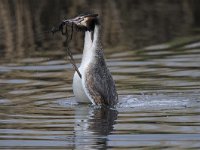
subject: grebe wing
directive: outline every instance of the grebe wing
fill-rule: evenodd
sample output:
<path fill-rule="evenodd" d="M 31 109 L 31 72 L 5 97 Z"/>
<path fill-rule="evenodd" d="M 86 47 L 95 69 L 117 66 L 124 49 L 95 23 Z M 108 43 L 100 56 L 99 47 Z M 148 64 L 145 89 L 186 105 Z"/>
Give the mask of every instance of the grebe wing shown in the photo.
<path fill-rule="evenodd" d="M 118 98 L 116 90 L 114 81 L 110 72 L 106 66 L 105 62 L 102 63 L 97 65 L 92 64 L 94 65 L 90 66 L 86 75 L 86 86 L 88 90 L 88 92 L 91 97 L 96 104 L 113 106 L 114 105 L 118 102 Z"/>

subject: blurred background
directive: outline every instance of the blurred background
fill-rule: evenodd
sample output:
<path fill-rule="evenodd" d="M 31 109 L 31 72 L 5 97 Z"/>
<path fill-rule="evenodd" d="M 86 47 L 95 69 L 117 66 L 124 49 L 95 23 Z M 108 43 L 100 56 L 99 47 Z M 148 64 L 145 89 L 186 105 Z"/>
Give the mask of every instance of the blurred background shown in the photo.
<path fill-rule="evenodd" d="M 102 21 L 103 29 L 103 39 L 104 47 L 108 49 L 118 49 L 122 50 L 138 48 L 159 43 L 161 43 L 172 40 L 178 37 L 194 35 L 199 34 L 200 30 L 200 0 L 161 0 L 163 1 L 155 0 L 126 0 L 120 1 L 114 0 L 110 1 L 102 0 L 44 0 L 0 0 L 0 16 L 1 20 L 0 27 L 0 57 L 4 57 L 8 58 L 15 57 L 26 57 L 36 51 L 58 51 L 63 50 L 63 37 L 59 34 L 53 35 L 44 32 L 49 30 L 54 26 L 59 24 L 64 19 L 73 17 L 81 13 L 90 12 L 94 12 L 99 14 Z M 74 52 L 81 53 L 83 41 L 82 35 L 78 33 L 71 42 L 71 46 Z"/>

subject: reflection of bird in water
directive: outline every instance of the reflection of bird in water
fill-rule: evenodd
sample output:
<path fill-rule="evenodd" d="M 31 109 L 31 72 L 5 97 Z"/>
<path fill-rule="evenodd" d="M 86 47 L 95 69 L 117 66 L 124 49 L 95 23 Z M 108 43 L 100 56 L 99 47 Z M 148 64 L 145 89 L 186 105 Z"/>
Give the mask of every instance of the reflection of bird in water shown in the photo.
<path fill-rule="evenodd" d="M 97 16 L 99 16 L 96 14 L 90 14 L 86 15 L 81 15 L 76 17 L 72 19 L 67 20 L 77 26 L 77 28 L 82 29 L 80 30 L 85 31 L 85 37 L 83 55 L 81 64 L 79 68 L 79 70 L 82 76 L 82 78 L 75 72 L 73 80 L 73 88 L 74 94 L 77 99 L 78 102 L 87 103 L 91 101 L 93 104 L 113 106 L 118 103 L 118 97 L 113 79 L 110 72 L 107 67 L 104 57 L 104 55 L 101 42 L 101 33 L 99 20 Z"/>
<path fill-rule="evenodd" d="M 96 149 L 97 146 L 98 148 L 99 149 L 107 149 L 108 142 L 107 136 L 112 132 L 114 127 L 115 121 L 117 118 L 118 113 L 117 110 L 112 109 L 104 107 L 99 108 L 84 106 L 80 107 L 76 107 L 74 113 L 75 111 L 75 116 L 74 135 L 73 141 L 75 144 L 75 149 L 83 149 L 81 150 L 88 149 Z"/>

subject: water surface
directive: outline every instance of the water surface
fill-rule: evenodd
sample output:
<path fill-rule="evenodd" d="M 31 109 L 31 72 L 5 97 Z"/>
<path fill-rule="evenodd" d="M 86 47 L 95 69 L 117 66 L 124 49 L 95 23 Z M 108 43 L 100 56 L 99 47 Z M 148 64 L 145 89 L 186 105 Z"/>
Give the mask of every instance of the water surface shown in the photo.
<path fill-rule="evenodd" d="M 191 43 L 174 48 L 166 44 L 167 49 L 161 45 L 145 47 L 144 49 L 129 50 L 113 53 L 106 52 L 108 65 L 114 77 L 120 97 L 118 106 L 114 109 L 108 109 L 100 108 L 90 105 L 81 105 L 77 104 L 73 96 L 71 83 L 72 83 L 73 70 L 69 62 L 63 59 L 55 59 L 52 52 L 38 55 L 34 54 L 30 57 L 26 58 L 13 60 L 12 62 L 1 61 L 0 70 L 0 85 L 1 83 L 0 98 L 1 107 L 0 112 L 0 147 L 3 149 L 35 149 L 37 148 L 56 149 L 130 149 L 134 148 L 141 149 L 159 149 L 163 148 L 182 149 L 200 149 L 200 83 L 199 85 L 200 75 L 199 69 L 200 61 L 200 47 L 191 47 L 199 43 Z M 76 61 L 80 62 L 81 55 L 75 55 Z M 64 51 L 60 55 L 64 55 Z"/>

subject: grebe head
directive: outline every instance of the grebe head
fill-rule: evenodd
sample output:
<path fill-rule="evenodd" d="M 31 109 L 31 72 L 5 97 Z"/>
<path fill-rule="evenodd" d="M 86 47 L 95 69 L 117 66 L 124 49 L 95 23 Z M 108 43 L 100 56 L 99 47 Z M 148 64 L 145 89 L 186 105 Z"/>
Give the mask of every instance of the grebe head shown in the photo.
<path fill-rule="evenodd" d="M 87 14 L 85 15 L 80 15 L 72 19 L 68 19 L 67 21 L 76 25 L 77 28 L 83 31 L 90 31 L 94 30 L 95 23 L 96 25 L 98 22 L 98 14 Z"/>

